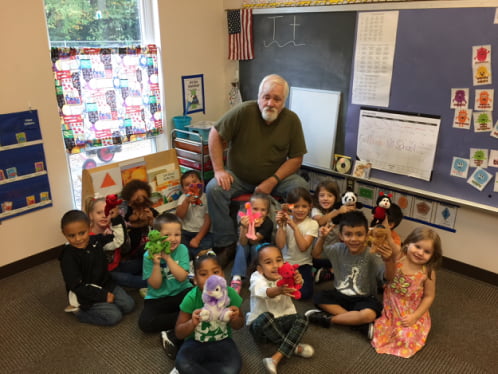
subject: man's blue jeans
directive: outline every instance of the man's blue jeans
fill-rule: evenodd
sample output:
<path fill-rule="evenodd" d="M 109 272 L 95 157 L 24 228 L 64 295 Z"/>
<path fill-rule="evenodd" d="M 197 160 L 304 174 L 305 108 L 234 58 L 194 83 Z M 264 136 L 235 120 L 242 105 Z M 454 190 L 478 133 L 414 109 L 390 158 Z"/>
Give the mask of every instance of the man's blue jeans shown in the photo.
<path fill-rule="evenodd" d="M 212 224 L 212 231 L 214 235 L 214 247 L 226 247 L 236 242 L 238 238 L 234 223 L 230 215 L 230 207 L 231 199 L 242 194 L 253 193 L 256 186 L 243 181 L 231 173 L 234 180 L 231 186 L 230 190 L 226 191 L 219 186 L 215 178 L 210 181 L 206 187 L 206 191 L 208 202 L 208 209 Z M 301 177 L 296 174 L 292 174 L 280 182 L 274 189 L 271 194 L 285 198 L 288 192 L 298 187 L 302 187 L 309 189 L 308 183 Z"/>

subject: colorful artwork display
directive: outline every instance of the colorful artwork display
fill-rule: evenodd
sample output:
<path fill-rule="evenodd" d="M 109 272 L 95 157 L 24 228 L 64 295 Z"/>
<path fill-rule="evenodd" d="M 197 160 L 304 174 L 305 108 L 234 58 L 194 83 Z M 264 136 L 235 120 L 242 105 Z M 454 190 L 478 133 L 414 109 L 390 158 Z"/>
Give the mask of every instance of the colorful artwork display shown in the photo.
<path fill-rule="evenodd" d="M 144 47 L 120 48 L 55 48 L 51 49 L 56 92 L 62 129 L 66 147 L 69 152 L 76 153 L 88 146 L 99 147 L 123 143 L 142 139 L 162 133 L 163 124 L 158 69 L 157 49 L 155 45 Z"/>

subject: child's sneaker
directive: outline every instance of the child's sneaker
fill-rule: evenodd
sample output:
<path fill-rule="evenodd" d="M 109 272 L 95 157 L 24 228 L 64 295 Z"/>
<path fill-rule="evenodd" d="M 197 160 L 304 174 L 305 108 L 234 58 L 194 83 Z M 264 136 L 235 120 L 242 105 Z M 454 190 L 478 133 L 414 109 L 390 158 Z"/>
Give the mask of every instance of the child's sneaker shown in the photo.
<path fill-rule="evenodd" d="M 374 329 L 374 324 L 372 323 L 367 323 L 369 324 L 364 324 L 357 326 L 354 327 L 354 330 L 355 329 L 367 337 L 368 340 L 372 340 L 373 339 Z"/>
<path fill-rule="evenodd" d="M 166 353 L 166 354 L 170 359 L 175 360 L 177 352 L 181 343 L 176 337 L 174 331 L 175 330 L 168 330 L 166 331 L 161 331 L 160 338 L 161 336 L 161 342 L 162 346 Z"/>
<path fill-rule="evenodd" d="M 276 366 L 271 357 L 267 358 L 265 358 L 263 359 L 263 363 L 267 373 L 270 374 L 277 374 Z"/>
<path fill-rule="evenodd" d="M 75 313 L 73 312 L 77 312 L 79 311 L 79 307 L 71 305 L 69 305 L 64 308 L 64 312 L 68 313 L 72 312 Z"/>
<path fill-rule="evenodd" d="M 188 279 L 192 280 L 194 277 L 194 270 L 193 261 L 191 260 L 189 264 L 189 268 Z"/>
<path fill-rule="evenodd" d="M 176 368 L 175 366 L 170 372 L 169 374 L 179 374 L 179 372 Z"/>
<path fill-rule="evenodd" d="M 310 323 L 316 324 L 326 328 L 330 327 L 331 323 L 331 319 L 332 315 L 324 311 L 318 310 L 320 309 L 312 309 L 310 310 L 309 310 L 304 314 Z"/>
<path fill-rule="evenodd" d="M 294 354 L 301 357 L 306 358 L 311 358 L 314 354 L 314 349 L 311 345 L 307 344 L 298 344 L 295 349 Z"/>
<path fill-rule="evenodd" d="M 327 281 L 333 280 L 334 278 L 334 274 L 328 269 L 324 268 L 320 268 L 315 274 L 314 279 L 315 283 L 318 284 Z"/>
<path fill-rule="evenodd" d="M 240 294 L 242 285 L 242 283 L 241 279 L 233 278 L 230 284 L 230 287 L 234 289 L 238 294 Z"/>

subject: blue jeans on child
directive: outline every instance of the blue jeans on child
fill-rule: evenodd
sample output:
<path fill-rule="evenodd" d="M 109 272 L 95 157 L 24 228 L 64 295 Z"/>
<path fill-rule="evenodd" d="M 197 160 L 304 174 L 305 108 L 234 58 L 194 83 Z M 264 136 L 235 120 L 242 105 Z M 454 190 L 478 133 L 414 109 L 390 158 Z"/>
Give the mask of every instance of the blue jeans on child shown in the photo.
<path fill-rule="evenodd" d="M 114 295 L 114 302 L 112 303 L 102 302 L 93 304 L 88 310 L 80 310 L 74 313 L 80 322 L 85 323 L 104 326 L 111 326 L 117 324 L 122 318 L 123 314 L 127 314 L 133 310 L 135 303 L 132 297 L 127 294 L 120 286 L 116 286 L 112 291 Z"/>
<path fill-rule="evenodd" d="M 234 341 L 230 338 L 226 338 L 220 341 L 206 342 L 199 342 L 193 339 L 185 340 L 177 354 L 175 362 L 176 369 L 182 374 L 209 374 L 213 373 L 220 374 L 237 374 L 241 372 L 242 362 L 240 354 Z"/>
<path fill-rule="evenodd" d="M 214 234 L 214 247 L 225 247 L 237 241 L 237 234 L 235 225 L 230 214 L 230 204 L 232 198 L 244 194 L 253 193 L 257 186 L 243 181 L 232 173 L 233 179 L 230 190 L 226 191 L 219 185 L 215 177 L 211 180 L 206 187 L 206 192 L 208 203 L 209 214 L 211 218 L 212 226 L 212 231 Z M 272 195 L 285 197 L 290 190 L 299 187 L 303 187 L 309 190 L 309 184 L 303 178 L 296 174 L 292 174 L 280 182 L 272 191 Z"/>
<path fill-rule="evenodd" d="M 250 244 L 243 245 L 237 242 L 236 253 L 231 274 L 233 276 L 238 275 L 244 278 L 247 274 L 248 260 L 252 261 L 256 256 L 256 249 L 257 245 L 248 245 Z"/>
<path fill-rule="evenodd" d="M 188 249 L 190 257 L 193 261 L 197 255 L 199 251 L 213 248 L 213 235 L 210 231 L 204 236 L 200 242 L 198 247 L 194 248 L 190 246 L 190 241 L 199 233 L 183 230 L 182 231 L 182 237 L 181 241 Z"/>
<path fill-rule="evenodd" d="M 110 272 L 111 276 L 120 286 L 130 288 L 134 288 L 138 289 L 147 287 L 147 281 L 142 278 L 143 258 L 136 258 L 134 259 L 126 260 L 121 262 L 117 268 Z"/>

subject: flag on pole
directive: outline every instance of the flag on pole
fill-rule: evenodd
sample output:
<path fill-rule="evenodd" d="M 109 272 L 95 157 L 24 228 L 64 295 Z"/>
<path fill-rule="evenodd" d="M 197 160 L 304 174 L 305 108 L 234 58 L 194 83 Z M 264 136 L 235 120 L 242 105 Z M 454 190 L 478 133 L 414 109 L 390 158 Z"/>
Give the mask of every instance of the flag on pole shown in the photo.
<path fill-rule="evenodd" d="M 228 10 L 227 13 L 229 40 L 229 54 L 228 58 L 231 60 L 248 60 L 254 58 L 254 52 L 252 23 L 252 9 L 242 9 L 238 10 Z"/>

